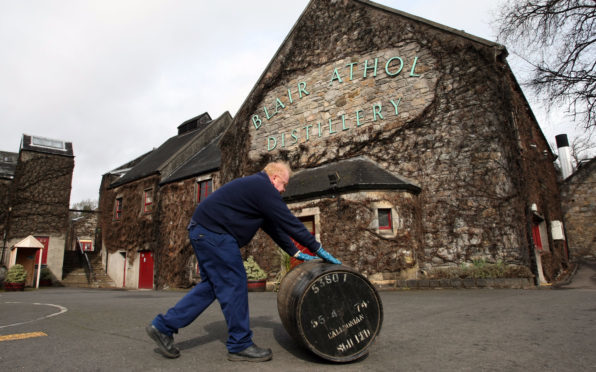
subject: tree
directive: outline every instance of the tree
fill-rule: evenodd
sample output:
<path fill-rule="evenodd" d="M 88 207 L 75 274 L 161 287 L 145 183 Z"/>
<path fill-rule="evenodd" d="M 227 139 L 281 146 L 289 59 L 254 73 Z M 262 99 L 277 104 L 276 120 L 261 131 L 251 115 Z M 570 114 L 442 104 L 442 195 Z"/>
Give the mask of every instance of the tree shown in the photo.
<path fill-rule="evenodd" d="M 591 136 L 581 137 L 575 137 L 570 145 L 571 158 L 572 156 L 574 163 L 574 170 L 577 169 L 581 162 L 590 158 L 590 153 L 596 148 L 596 144 L 591 140 Z"/>
<path fill-rule="evenodd" d="M 568 104 L 568 111 L 576 122 L 591 132 L 596 126 L 596 0 L 510 0 L 502 7 L 497 20 L 499 37 L 499 41 L 511 47 L 511 51 L 529 63 L 533 70 L 533 76 L 526 84 L 540 97 L 544 98 L 550 103 Z"/>
<path fill-rule="evenodd" d="M 80 201 L 72 205 L 71 210 L 70 217 L 73 218 L 79 217 L 83 214 L 79 211 L 92 211 L 96 209 L 97 209 L 98 204 L 97 200 L 87 199 Z"/>

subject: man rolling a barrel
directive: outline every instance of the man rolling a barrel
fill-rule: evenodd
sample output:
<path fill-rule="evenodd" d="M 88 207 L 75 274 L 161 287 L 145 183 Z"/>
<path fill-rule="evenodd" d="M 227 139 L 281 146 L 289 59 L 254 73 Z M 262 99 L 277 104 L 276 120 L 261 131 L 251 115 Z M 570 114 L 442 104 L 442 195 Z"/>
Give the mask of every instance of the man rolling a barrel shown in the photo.
<path fill-rule="evenodd" d="M 287 162 L 271 162 L 261 172 L 229 182 L 217 190 L 198 205 L 188 227 L 190 240 L 199 264 L 201 281 L 174 306 L 164 314 L 157 315 L 146 330 L 166 357 L 177 358 L 180 354 L 173 341 L 173 334 L 196 319 L 216 298 L 219 302 L 228 327 L 227 349 L 229 361 L 266 361 L 272 358 L 272 350 L 259 347 L 253 343 L 249 322 L 247 279 L 239 248 L 248 244 L 260 227 L 288 254 L 300 260 L 309 260 L 317 258 L 298 251 L 290 237 L 329 263 L 342 264 L 324 249 L 297 218 L 290 211 L 281 196 L 289 181 L 291 170 Z"/>

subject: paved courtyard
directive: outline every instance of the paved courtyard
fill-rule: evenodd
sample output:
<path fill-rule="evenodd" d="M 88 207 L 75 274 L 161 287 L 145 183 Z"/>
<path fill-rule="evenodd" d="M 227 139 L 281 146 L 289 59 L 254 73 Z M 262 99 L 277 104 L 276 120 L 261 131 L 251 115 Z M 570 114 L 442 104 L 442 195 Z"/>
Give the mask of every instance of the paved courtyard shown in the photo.
<path fill-rule="evenodd" d="M 228 362 L 226 358 L 226 328 L 218 304 L 214 303 L 199 319 L 179 333 L 175 340 L 183 355 L 175 360 L 165 359 L 154 351 L 155 346 L 143 329 L 158 312 L 164 312 L 183 295 L 185 291 L 136 291 L 51 288 L 21 292 L 0 292 L 0 370 L 49 371 L 135 371 L 158 370 L 203 371 L 438 371 L 595 371 L 596 367 L 596 289 L 594 283 L 594 265 L 581 268 L 573 282 L 558 289 L 518 290 L 514 289 L 422 290 L 380 292 L 384 309 L 384 320 L 381 332 L 366 358 L 349 364 L 336 364 L 322 360 L 297 345 L 288 335 L 282 325 L 277 312 L 276 293 L 250 293 L 251 323 L 256 344 L 273 349 L 273 360 L 265 363 Z"/>

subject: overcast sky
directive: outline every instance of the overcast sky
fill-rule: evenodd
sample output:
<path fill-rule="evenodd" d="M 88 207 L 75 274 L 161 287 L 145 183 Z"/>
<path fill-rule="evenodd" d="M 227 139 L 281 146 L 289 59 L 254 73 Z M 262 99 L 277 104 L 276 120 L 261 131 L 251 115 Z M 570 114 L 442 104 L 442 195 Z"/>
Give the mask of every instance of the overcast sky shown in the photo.
<path fill-rule="evenodd" d="M 71 204 L 86 199 L 97 199 L 102 174 L 158 146 L 176 133 L 179 123 L 207 111 L 214 119 L 226 111 L 234 115 L 306 6 L 309 0 L 217 0 L 0 0 L 0 150 L 18 152 L 22 133 L 73 142 L 75 163 Z M 496 36 L 491 24 L 501 0 L 377 0 L 382 4 L 494 41 Z M 549 119 L 535 102 L 531 102 L 548 142 L 554 142 L 554 136 L 573 127 L 555 110 Z M 528 75 L 509 57 L 519 81 Z"/>

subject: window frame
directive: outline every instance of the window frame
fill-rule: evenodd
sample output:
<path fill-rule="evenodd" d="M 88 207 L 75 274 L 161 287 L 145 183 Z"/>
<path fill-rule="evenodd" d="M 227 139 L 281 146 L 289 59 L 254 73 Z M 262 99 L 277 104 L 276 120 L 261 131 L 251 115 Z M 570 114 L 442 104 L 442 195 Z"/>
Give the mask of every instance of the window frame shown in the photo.
<path fill-rule="evenodd" d="M 384 232 L 390 231 L 389 232 L 393 231 L 393 227 L 392 210 L 391 208 L 377 208 L 378 227 L 379 231 Z M 389 222 L 385 225 L 381 225 L 381 214 L 382 214 L 387 216 L 387 220 Z"/>
<path fill-rule="evenodd" d="M 94 251 L 94 247 L 93 242 L 92 240 L 84 239 L 79 241 L 81 248 L 81 250 L 85 252 L 90 252 Z M 88 247 L 88 249 L 85 248 Z"/>
<path fill-rule="evenodd" d="M 152 207 L 154 199 L 153 188 L 149 188 L 144 190 L 143 203 L 143 213 L 152 213 L 153 207 Z M 149 195 L 150 199 L 149 203 L 147 200 Z"/>
<path fill-rule="evenodd" d="M 213 179 L 211 178 L 207 178 L 205 179 L 197 180 L 196 183 L 196 191 L 195 195 L 196 199 L 196 204 L 198 204 L 212 193 L 213 193 Z M 202 185 L 206 185 L 205 189 L 203 189 Z M 205 195 L 203 195 L 203 190 L 205 190 Z"/>
<path fill-rule="evenodd" d="M 123 198 L 121 197 L 116 197 L 115 202 L 113 218 L 116 222 L 117 221 L 121 220 L 123 207 Z"/>

